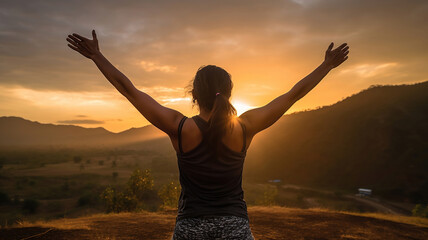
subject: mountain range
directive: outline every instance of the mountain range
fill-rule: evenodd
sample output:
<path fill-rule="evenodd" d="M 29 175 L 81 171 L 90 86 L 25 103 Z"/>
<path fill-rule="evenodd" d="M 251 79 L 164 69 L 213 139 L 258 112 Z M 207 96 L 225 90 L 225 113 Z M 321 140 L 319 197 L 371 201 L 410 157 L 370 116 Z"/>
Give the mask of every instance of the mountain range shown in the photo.
<path fill-rule="evenodd" d="M 285 115 L 269 128 L 256 135 L 248 151 L 244 171 L 245 178 L 263 181 L 278 179 L 286 183 L 335 189 L 354 189 L 361 187 L 375 189 L 375 193 L 393 197 L 401 196 L 412 202 L 428 201 L 428 81 L 409 85 L 399 85 L 373 86 L 329 106 Z M 153 150 L 171 153 L 169 161 L 175 166 L 174 151 L 166 135 L 152 125 L 139 128 L 134 128 L 118 133 L 112 133 L 103 128 L 86 128 L 69 125 L 57 125 L 34 122 L 17 117 L 0 117 L 0 147 L 67 146 L 105 147 L 114 146 L 131 146 L 135 148 L 139 146 L 152 146 Z"/>

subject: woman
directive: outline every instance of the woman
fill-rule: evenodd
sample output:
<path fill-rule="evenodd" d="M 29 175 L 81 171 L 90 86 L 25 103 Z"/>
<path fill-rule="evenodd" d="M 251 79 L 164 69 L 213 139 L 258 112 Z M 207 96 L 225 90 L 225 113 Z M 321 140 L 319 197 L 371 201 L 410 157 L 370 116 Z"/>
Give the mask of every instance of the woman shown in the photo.
<path fill-rule="evenodd" d="M 113 66 L 100 52 L 96 34 L 93 29 L 92 34 L 93 40 L 75 34 L 67 36 L 68 46 L 93 61 L 108 80 L 119 92 L 129 100 L 148 121 L 168 135 L 177 154 L 182 190 L 178 205 L 178 213 L 172 239 L 254 239 L 250 229 L 246 203 L 243 198 L 242 181 L 242 169 L 247 150 L 253 137 L 259 132 L 267 128 L 277 121 L 294 103 L 304 96 L 322 80 L 328 72 L 342 63 L 348 58 L 349 48 L 346 43 L 333 50 L 333 42 L 327 49 L 323 63 L 311 73 L 296 84 L 291 90 L 275 99 L 265 106 L 250 110 L 237 117 L 235 108 L 231 104 L 229 100 L 233 86 L 230 75 L 222 68 L 211 65 L 202 67 L 198 70 L 192 83 L 190 92 L 193 97 L 193 102 L 198 105 L 201 114 L 188 118 L 176 110 L 162 106 L 147 94 L 138 90 L 129 79 Z"/>

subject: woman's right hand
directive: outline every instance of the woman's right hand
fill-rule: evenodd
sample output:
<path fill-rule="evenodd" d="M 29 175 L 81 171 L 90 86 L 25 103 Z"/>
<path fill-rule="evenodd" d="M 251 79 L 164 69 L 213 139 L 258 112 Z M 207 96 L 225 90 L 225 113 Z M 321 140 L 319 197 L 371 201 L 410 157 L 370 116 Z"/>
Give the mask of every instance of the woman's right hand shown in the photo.
<path fill-rule="evenodd" d="M 331 69 L 332 69 L 338 66 L 348 59 L 349 47 L 348 45 L 347 47 L 347 43 L 344 43 L 338 47 L 336 49 L 332 50 L 334 44 L 332 42 L 326 51 L 324 63 L 327 66 Z"/>
<path fill-rule="evenodd" d="M 74 33 L 72 35 L 68 35 L 67 41 L 69 42 L 68 46 L 72 49 L 78 52 L 84 56 L 90 59 L 93 59 L 93 57 L 99 54 L 101 54 L 100 53 L 97 36 L 96 35 L 95 30 L 92 30 L 92 35 L 93 39 L 91 40 L 87 38 L 83 37 L 78 34 Z"/>

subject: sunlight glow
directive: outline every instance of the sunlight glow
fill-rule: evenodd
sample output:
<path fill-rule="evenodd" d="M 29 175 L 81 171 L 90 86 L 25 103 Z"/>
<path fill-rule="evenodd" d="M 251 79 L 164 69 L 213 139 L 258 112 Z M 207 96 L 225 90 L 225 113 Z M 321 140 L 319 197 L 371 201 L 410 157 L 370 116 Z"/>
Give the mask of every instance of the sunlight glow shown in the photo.
<path fill-rule="evenodd" d="M 251 106 L 241 101 L 237 100 L 238 101 L 232 101 L 232 105 L 234 106 L 237 111 L 237 114 L 238 116 L 247 111 L 256 107 L 252 106 Z"/>
<path fill-rule="evenodd" d="M 114 91 L 108 92 L 71 92 L 63 91 L 41 90 L 35 90 L 28 88 L 13 88 L 8 90 L 13 96 L 30 102 L 34 105 L 45 107 L 46 106 L 57 106 L 61 107 L 68 106 L 83 106 L 87 107 L 91 106 L 96 107 L 103 107 L 110 106 L 116 102 L 112 99 L 117 99 L 118 95 Z"/>

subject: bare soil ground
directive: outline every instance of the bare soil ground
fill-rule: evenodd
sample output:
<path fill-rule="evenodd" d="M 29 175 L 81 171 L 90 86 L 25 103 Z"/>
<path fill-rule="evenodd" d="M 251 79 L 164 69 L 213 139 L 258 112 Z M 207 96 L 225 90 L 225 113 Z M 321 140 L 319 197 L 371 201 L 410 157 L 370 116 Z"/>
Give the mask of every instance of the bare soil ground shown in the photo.
<path fill-rule="evenodd" d="M 386 220 L 387 216 L 378 216 L 372 217 L 315 209 L 309 210 L 278 207 L 247 207 L 250 219 L 250 226 L 256 239 L 343 239 L 428 239 L 428 222 L 423 219 L 391 217 L 391 220 Z M 174 227 L 176 214 L 175 210 L 155 213 L 146 212 L 140 213 L 102 214 L 72 219 L 64 219 L 47 222 L 33 223 L 35 224 L 25 223 L 19 227 L 0 228 L 0 239 L 46 239 L 50 240 L 71 239 L 135 239 L 170 240 Z"/>

